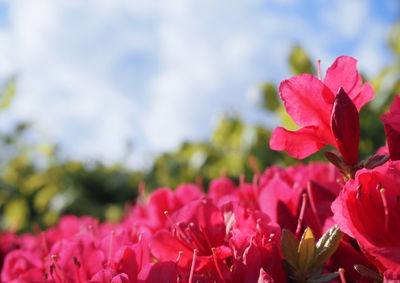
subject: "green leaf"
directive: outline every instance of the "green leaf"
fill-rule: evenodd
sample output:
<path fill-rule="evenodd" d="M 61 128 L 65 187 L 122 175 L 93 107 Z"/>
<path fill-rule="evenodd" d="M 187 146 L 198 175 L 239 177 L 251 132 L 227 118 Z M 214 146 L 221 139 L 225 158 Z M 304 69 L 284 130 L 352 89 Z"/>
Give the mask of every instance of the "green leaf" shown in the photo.
<path fill-rule="evenodd" d="M 315 242 L 315 238 L 312 231 L 309 227 L 307 227 L 304 232 L 301 240 L 298 247 L 298 259 L 299 271 L 303 273 L 307 272 L 309 269 L 310 264 L 313 262 L 315 254 L 316 248 Z"/>
<path fill-rule="evenodd" d="M 0 108 L 2 109 L 6 109 L 11 103 L 15 95 L 16 91 L 16 80 L 14 76 L 12 76 L 12 77 L 8 79 L 4 87 L 3 91 L 0 92 Z"/>
<path fill-rule="evenodd" d="M 281 239 L 281 250 L 284 257 L 289 264 L 293 267 L 297 269 L 298 267 L 298 247 L 299 243 L 292 233 L 289 230 L 283 229 Z"/>
<path fill-rule="evenodd" d="M 279 96 L 277 91 L 274 85 L 270 83 L 264 83 L 260 88 L 262 92 L 263 96 L 263 107 L 268 110 L 272 111 L 276 111 L 280 106 L 281 105 Z"/>
<path fill-rule="evenodd" d="M 335 225 L 320 238 L 316 246 L 316 248 L 317 246 L 315 259 L 309 269 L 313 269 L 323 264 L 334 254 L 337 249 L 344 234 L 340 230 L 337 225 Z"/>
<path fill-rule="evenodd" d="M 389 44 L 393 51 L 400 55 L 400 22 L 398 22 L 398 23 L 394 25 L 390 31 L 389 36 Z"/>
<path fill-rule="evenodd" d="M 312 63 L 307 54 L 300 46 L 294 46 L 291 52 L 289 59 L 290 65 L 292 72 L 296 75 L 304 74 L 305 73 L 312 74 L 316 73 Z"/>

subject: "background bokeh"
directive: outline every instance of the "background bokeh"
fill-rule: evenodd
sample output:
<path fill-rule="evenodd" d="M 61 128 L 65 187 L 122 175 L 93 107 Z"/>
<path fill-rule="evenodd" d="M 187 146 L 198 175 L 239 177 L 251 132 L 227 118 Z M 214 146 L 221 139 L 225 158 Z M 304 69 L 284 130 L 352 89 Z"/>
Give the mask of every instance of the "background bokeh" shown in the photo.
<path fill-rule="evenodd" d="M 376 99 L 361 111 L 362 139 L 360 145 L 361 156 L 365 158 L 385 143 L 382 127 L 377 121 L 400 88 L 400 25 L 395 23 L 399 17 L 399 1 L 316 1 L 285 0 L 265 1 L 122 1 L 41 1 L 0 1 L 0 78 L 2 85 L 0 100 L 0 197 L 1 227 L 24 231 L 52 225 L 64 213 L 88 214 L 108 220 L 119 220 L 128 202 L 133 203 L 140 183 L 149 191 L 161 186 L 173 187 L 182 182 L 199 183 L 206 189 L 210 179 L 223 174 L 237 180 L 242 173 L 250 181 L 253 173 L 252 158 L 260 171 L 270 164 L 287 165 L 297 162 L 284 153 L 269 151 L 268 142 L 273 127 L 279 124 L 294 128 L 294 124 L 284 112 L 276 91 L 279 81 L 299 73 L 315 73 L 317 60 L 322 59 L 322 74 L 339 55 L 349 55 L 359 59 L 359 68 L 365 79 L 371 81 L 376 91 Z M 322 159 L 317 153 L 310 160 Z"/>

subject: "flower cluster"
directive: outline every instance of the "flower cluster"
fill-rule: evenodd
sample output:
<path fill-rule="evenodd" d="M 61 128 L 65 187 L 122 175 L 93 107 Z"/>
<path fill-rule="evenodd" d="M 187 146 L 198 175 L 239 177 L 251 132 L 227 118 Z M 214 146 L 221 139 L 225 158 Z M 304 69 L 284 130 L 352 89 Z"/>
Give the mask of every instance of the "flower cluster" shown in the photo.
<path fill-rule="evenodd" d="M 331 163 L 300 164 L 285 169 L 275 166 L 267 168 L 263 174 L 256 173 L 252 183 L 246 183 L 242 175 L 238 183 L 224 177 L 213 180 L 206 191 L 193 184 L 183 184 L 174 190 L 161 188 L 146 196 L 142 191 L 135 204 L 120 223 L 102 223 L 90 217 L 63 216 L 56 227 L 32 234 L 15 235 L 11 232 L 2 232 L 0 236 L 0 254 L 1 282 L 50 282 L 54 283 L 73 282 L 83 283 L 124 282 L 175 282 L 179 283 L 208 282 L 339 282 L 338 275 L 342 282 L 400 282 L 400 272 L 400 96 L 396 97 L 389 113 L 382 116 L 389 145 L 379 151 L 384 154 L 372 156 L 366 163 L 358 161 L 358 146 L 360 130 L 358 113 L 363 105 L 373 98 L 373 88 L 366 82 L 362 88 L 362 80 L 356 69 L 356 61 L 349 57 L 339 57 L 328 70 L 324 81 L 310 75 L 297 76 L 282 82 L 279 90 L 287 111 L 301 128 L 294 132 L 281 128 L 276 129 L 270 141 L 271 148 L 285 151 L 297 158 L 304 158 L 329 144 L 339 151 L 325 154 Z"/>
<path fill-rule="evenodd" d="M 8 232 L 1 235 L 1 253 L 5 254 L 1 277 L 2 282 L 202 282 L 286 282 L 287 276 L 281 263 L 282 257 L 280 246 L 282 227 L 295 233 L 309 225 L 318 237 L 332 226 L 334 216 L 328 207 L 340 192 L 340 185 L 336 180 L 341 177 L 339 171 L 330 164 L 316 163 L 307 166 L 299 165 L 285 169 L 270 167 L 252 184 L 244 182 L 242 177 L 238 185 L 226 178 L 215 179 L 210 185 L 207 194 L 195 185 L 185 184 L 174 190 L 160 188 L 147 197 L 141 196 L 137 204 L 120 224 L 99 223 L 96 219 L 88 217 L 64 216 L 57 226 L 36 234 L 25 234 L 18 236 Z M 332 260 L 326 270 L 336 271 L 339 266 Z M 308 194 L 309 202 L 304 202 L 303 194 Z M 361 258 L 361 253 L 354 249 L 353 253 Z"/>

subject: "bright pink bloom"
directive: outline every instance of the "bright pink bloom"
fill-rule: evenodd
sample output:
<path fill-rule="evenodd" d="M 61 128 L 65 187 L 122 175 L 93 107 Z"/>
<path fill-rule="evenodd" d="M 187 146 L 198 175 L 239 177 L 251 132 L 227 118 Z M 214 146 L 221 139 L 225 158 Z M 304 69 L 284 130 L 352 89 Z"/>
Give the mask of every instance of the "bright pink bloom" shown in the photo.
<path fill-rule="evenodd" d="M 203 198 L 204 194 L 197 186 L 191 184 L 182 184 L 174 191 L 168 188 L 160 188 L 156 190 L 150 195 L 148 203 L 135 206 L 129 218 L 124 225 L 141 225 L 147 227 L 154 232 L 162 228 L 167 227 L 169 223 L 167 218 L 165 217 L 164 212 L 167 211 L 171 214 L 192 200 Z"/>
<path fill-rule="evenodd" d="M 400 160 L 400 96 L 396 95 L 395 99 L 391 106 L 390 110 L 388 113 L 381 116 L 381 119 L 384 124 L 387 140 L 388 147 L 391 159 L 394 160 Z"/>
<path fill-rule="evenodd" d="M 219 178 L 214 180 L 210 183 L 208 193 L 209 197 L 213 200 L 213 202 L 217 204 L 222 197 L 227 196 L 233 195 L 234 191 L 235 191 L 236 187 L 232 180 L 224 177 L 223 178 Z"/>
<path fill-rule="evenodd" d="M 391 270 L 387 270 L 383 273 L 384 277 L 383 283 L 396 283 L 400 282 L 400 267 L 398 267 L 396 268 Z"/>
<path fill-rule="evenodd" d="M 269 167 L 262 176 L 260 181 L 258 202 L 260 209 L 270 217 L 272 221 L 279 224 L 283 230 L 283 228 L 291 230 L 294 233 L 298 224 L 299 215 L 303 201 L 302 194 L 307 192 L 307 200 L 304 218 L 303 219 L 303 227 L 310 226 L 317 237 L 322 236 L 324 221 L 332 215 L 331 211 L 329 207 L 340 191 L 341 187 L 336 181 L 340 175 L 338 169 L 331 164 L 321 163 L 314 163 L 308 165 L 300 164 L 282 169 L 275 166 Z"/>
<path fill-rule="evenodd" d="M 112 270 L 110 269 L 102 269 L 92 277 L 90 281 L 85 281 L 85 283 L 131 283 L 128 277 L 125 273 L 117 274 Z M 131 282 L 136 282 L 137 281 L 133 281 Z"/>
<path fill-rule="evenodd" d="M 327 71 L 324 83 L 313 75 L 305 74 L 293 77 L 291 79 L 282 81 L 279 88 L 280 97 L 283 101 L 287 111 L 294 121 L 301 129 L 292 132 L 280 127 L 276 128 L 272 135 L 270 142 L 270 147 L 275 150 L 284 150 L 290 155 L 296 158 L 302 159 L 314 153 L 329 144 L 339 148 L 336 142 L 334 134 L 331 129 L 331 117 L 336 95 L 342 87 L 347 94 L 359 112 L 361 107 L 373 98 L 374 94 L 373 90 L 370 84 L 366 82 L 362 88 L 362 79 L 356 68 L 357 61 L 351 57 L 342 56 L 337 58 L 330 68 Z"/>
<path fill-rule="evenodd" d="M 185 272 L 179 269 L 176 262 L 172 261 L 161 261 L 163 262 L 151 263 L 147 264 L 142 270 L 138 277 L 139 282 L 147 283 L 160 282 L 160 283 L 167 282 L 177 282 L 180 277 L 182 282 L 186 282 L 181 278 L 185 278 Z"/>
<path fill-rule="evenodd" d="M 387 269 L 394 269 L 400 265 L 400 222 L 400 214 L 398 210 L 400 201 L 400 161 L 388 162 L 371 170 L 363 169 L 357 172 L 355 180 L 350 180 L 332 205 L 332 209 L 334 213 L 334 218 L 340 229 L 347 234 L 356 239 L 364 252 L 382 272 Z"/>
<path fill-rule="evenodd" d="M 19 280 L 16 282 L 43 282 L 44 280 L 43 264 L 41 259 L 37 255 L 33 253 L 21 250 L 14 250 L 9 253 L 5 258 L 4 265 L 1 274 L 1 282 L 10 282 L 14 280 Z"/>
<path fill-rule="evenodd" d="M 15 234 L 9 231 L 2 231 L 0 234 L 0 271 L 3 264 L 5 255 L 12 251 L 13 250 L 18 249 L 20 245 L 20 238 Z"/>
<path fill-rule="evenodd" d="M 131 283 L 137 282 L 137 277 L 142 268 L 150 262 L 150 257 L 148 245 L 147 241 L 143 240 L 133 245 L 127 246 L 120 248 L 116 254 L 115 258 L 113 259 L 114 263 L 113 266 L 114 270 L 118 273 L 125 273 L 129 279 Z"/>
<path fill-rule="evenodd" d="M 53 247 L 49 255 L 55 255 L 55 259 L 49 258 L 48 265 L 48 271 L 49 279 L 54 279 L 55 283 L 63 282 L 62 278 L 69 282 L 77 282 L 84 281 L 89 279 L 100 270 L 103 268 L 106 263 L 106 255 L 104 255 L 103 251 L 97 248 L 89 235 L 78 237 L 74 237 L 70 239 L 64 239 L 57 242 Z"/>
<path fill-rule="evenodd" d="M 229 243 L 233 251 L 233 260 L 232 275 L 236 282 L 256 282 L 260 277 L 260 271 L 263 275 L 262 278 L 269 278 L 270 282 L 286 282 L 286 278 L 281 261 L 280 251 L 279 250 L 281 237 L 280 236 L 281 231 L 279 225 L 272 223 L 267 215 L 260 211 L 254 211 L 238 206 L 232 210 L 233 223 L 230 235 Z M 229 205 L 225 206 L 225 216 L 229 211 Z M 227 223 L 231 222 L 230 218 Z"/>
<path fill-rule="evenodd" d="M 50 228 L 46 230 L 41 240 L 43 245 L 46 246 L 43 248 L 49 251 L 56 242 L 61 240 L 70 238 L 79 233 L 83 233 L 88 232 L 89 228 L 93 230 L 97 230 L 99 223 L 98 219 L 93 218 L 89 216 L 78 217 L 74 215 L 64 215 L 59 221 L 58 225 Z"/>
<path fill-rule="evenodd" d="M 152 254 L 161 260 L 174 260 L 178 257 L 179 251 L 184 251 L 179 261 L 179 266 L 184 267 L 189 267 L 192 261 L 194 248 L 199 251 L 200 267 L 206 265 L 212 258 L 212 248 L 217 248 L 224 245 L 225 233 L 225 226 L 221 211 L 207 198 L 202 200 L 192 201 L 173 214 L 170 219 L 172 226 L 172 231 L 165 230 L 161 230 L 154 234 L 152 245 Z"/>

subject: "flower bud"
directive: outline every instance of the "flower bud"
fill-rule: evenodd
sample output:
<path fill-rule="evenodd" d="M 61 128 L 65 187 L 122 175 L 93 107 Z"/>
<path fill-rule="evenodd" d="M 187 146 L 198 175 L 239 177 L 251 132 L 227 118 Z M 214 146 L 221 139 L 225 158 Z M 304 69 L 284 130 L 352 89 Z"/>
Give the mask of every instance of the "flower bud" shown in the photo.
<path fill-rule="evenodd" d="M 356 107 L 343 88 L 340 88 L 335 99 L 331 117 L 331 129 L 336 141 L 337 146 L 346 164 L 352 166 L 356 165 L 358 162 L 358 151 L 360 131 L 359 115 Z"/>

